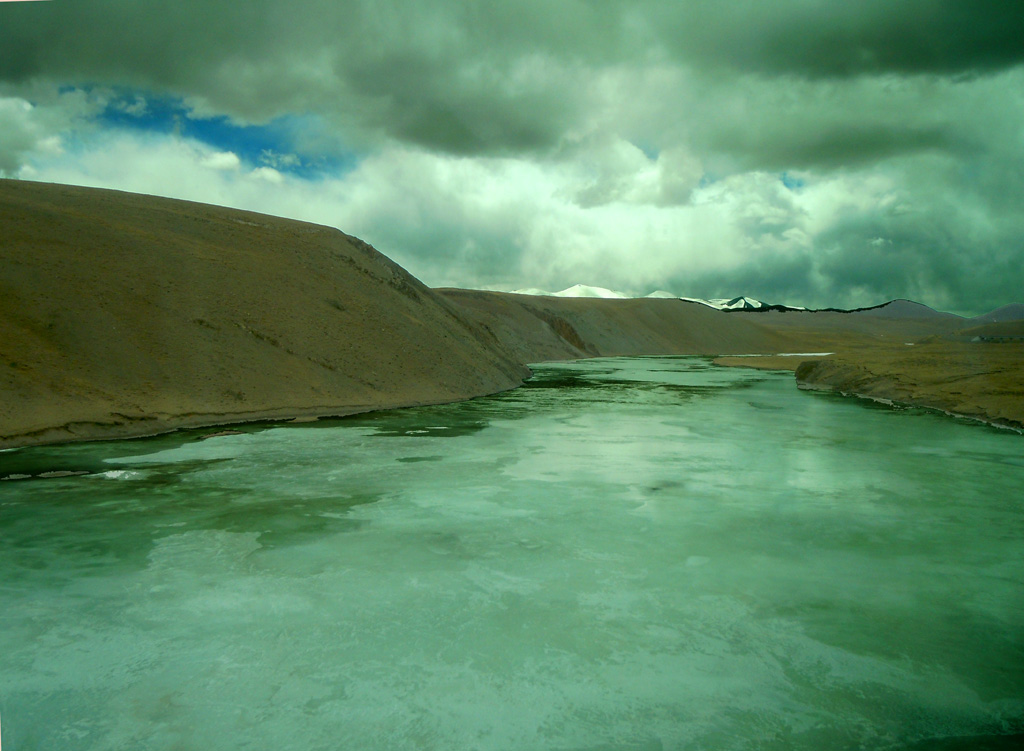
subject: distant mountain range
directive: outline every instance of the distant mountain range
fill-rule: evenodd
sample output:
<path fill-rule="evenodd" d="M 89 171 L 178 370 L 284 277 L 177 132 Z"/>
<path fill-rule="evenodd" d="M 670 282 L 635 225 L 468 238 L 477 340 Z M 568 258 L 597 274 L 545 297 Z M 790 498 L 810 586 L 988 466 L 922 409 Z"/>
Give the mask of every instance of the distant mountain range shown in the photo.
<path fill-rule="evenodd" d="M 720 310 L 754 310 L 768 308 L 794 310 L 806 310 L 801 307 L 768 304 L 758 300 L 743 296 L 729 299 L 723 298 L 705 299 L 679 296 L 665 290 L 658 290 L 643 297 L 650 298 L 679 299 L 689 302 L 699 303 Z M 579 298 L 632 299 L 630 295 L 606 288 L 581 284 L 577 284 L 557 292 L 550 292 L 535 288 L 513 290 L 517 294 L 525 294 L 529 295 Z"/>
<path fill-rule="evenodd" d="M 962 318 L 954 314 L 938 311 L 920 303 L 903 299 L 892 300 L 878 305 L 851 309 L 830 308 L 816 309 L 773 303 L 768 303 L 746 296 L 707 299 L 679 296 L 664 290 L 658 290 L 643 297 L 650 298 L 677 299 L 687 302 L 700 304 L 722 311 L 793 311 L 824 310 L 838 312 L 855 312 L 892 318 L 916 318 L 938 316 Z M 535 288 L 512 290 L 517 294 L 574 298 L 631 299 L 630 295 L 606 288 L 581 284 L 577 284 L 557 292 L 550 292 Z M 1024 320 L 1024 303 L 1012 303 L 967 320 L 983 323 Z"/>
<path fill-rule="evenodd" d="M 703 304 L 721 310 L 765 310 L 769 309 L 780 310 L 807 310 L 803 307 L 766 303 L 749 297 L 741 296 L 732 299 L 716 298 L 708 299 L 680 297 L 681 300 Z"/>
<path fill-rule="evenodd" d="M 643 297 L 650 298 L 679 299 L 688 302 L 698 303 L 720 310 L 752 310 L 769 309 L 806 310 L 806 308 L 766 303 L 752 298 L 743 296 L 729 299 L 725 298 L 705 299 L 679 296 L 664 290 L 658 290 Z M 614 299 L 632 299 L 630 295 L 606 288 L 581 284 L 577 284 L 557 292 L 550 292 L 535 288 L 513 290 L 514 293 L 541 296 Z"/>

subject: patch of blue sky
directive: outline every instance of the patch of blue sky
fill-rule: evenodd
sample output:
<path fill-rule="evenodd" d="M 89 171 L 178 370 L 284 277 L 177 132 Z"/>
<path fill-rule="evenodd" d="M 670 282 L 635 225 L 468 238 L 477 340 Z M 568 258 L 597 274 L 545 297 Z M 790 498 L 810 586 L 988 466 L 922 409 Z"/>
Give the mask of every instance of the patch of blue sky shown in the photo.
<path fill-rule="evenodd" d="M 660 148 L 650 143 L 640 140 L 632 141 L 632 144 L 642 151 L 647 158 L 651 161 L 657 161 L 661 152 Z"/>
<path fill-rule="evenodd" d="M 700 188 L 705 188 L 717 182 L 721 178 L 716 174 L 708 172 L 703 172 L 699 180 L 697 187 Z"/>
<path fill-rule="evenodd" d="M 780 174 L 780 180 L 787 189 L 794 191 L 798 190 L 806 186 L 806 181 L 785 171 Z"/>
<path fill-rule="evenodd" d="M 109 99 L 97 118 L 101 125 L 155 133 L 174 134 L 193 139 L 220 150 L 233 152 L 242 162 L 255 167 L 262 166 L 272 167 L 280 172 L 310 179 L 329 174 L 336 175 L 353 170 L 359 161 L 355 152 L 340 151 L 329 153 L 303 153 L 296 149 L 297 134 L 304 130 L 322 131 L 323 127 L 311 116 L 285 116 L 274 119 L 265 124 L 240 124 L 225 116 L 202 117 L 194 114 L 182 99 L 122 89 Z"/>

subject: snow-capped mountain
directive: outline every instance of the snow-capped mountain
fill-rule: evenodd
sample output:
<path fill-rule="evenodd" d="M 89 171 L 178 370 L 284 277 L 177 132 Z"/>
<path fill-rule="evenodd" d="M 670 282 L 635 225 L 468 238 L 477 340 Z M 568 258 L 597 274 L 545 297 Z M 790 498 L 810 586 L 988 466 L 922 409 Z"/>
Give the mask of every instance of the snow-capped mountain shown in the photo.
<path fill-rule="evenodd" d="M 678 298 L 685 301 L 699 303 L 720 310 L 752 310 L 769 309 L 806 310 L 806 308 L 795 306 L 790 306 L 766 303 L 749 297 L 742 296 L 730 299 L 718 298 L 708 299 L 684 297 Z"/>
<path fill-rule="evenodd" d="M 752 298 L 742 296 L 730 299 L 720 298 L 707 299 L 695 298 L 679 298 L 692 302 L 698 302 L 719 309 L 739 310 L 754 309 L 758 309 L 766 306 L 766 304 Z"/>
<path fill-rule="evenodd" d="M 605 288 L 581 284 L 577 284 L 557 292 L 550 292 L 536 288 L 528 288 L 513 290 L 512 293 L 542 296 L 549 296 L 583 298 L 626 299 L 630 297 L 626 294 Z"/>
<path fill-rule="evenodd" d="M 755 310 L 767 308 L 777 309 L 806 310 L 800 307 L 773 305 L 745 296 L 728 299 L 724 298 L 705 299 L 701 298 L 681 297 L 665 290 L 658 290 L 646 295 L 645 298 L 666 299 L 675 299 L 702 304 L 720 310 Z M 632 296 L 616 291 L 601 287 L 577 284 L 558 292 L 548 292 L 535 288 L 527 288 L 512 291 L 519 294 L 582 298 L 628 299 Z"/>
<path fill-rule="evenodd" d="M 605 288 L 585 285 L 581 284 L 577 284 L 564 290 L 552 293 L 553 296 L 564 297 L 618 299 L 625 299 L 629 297 L 622 293 Z"/>

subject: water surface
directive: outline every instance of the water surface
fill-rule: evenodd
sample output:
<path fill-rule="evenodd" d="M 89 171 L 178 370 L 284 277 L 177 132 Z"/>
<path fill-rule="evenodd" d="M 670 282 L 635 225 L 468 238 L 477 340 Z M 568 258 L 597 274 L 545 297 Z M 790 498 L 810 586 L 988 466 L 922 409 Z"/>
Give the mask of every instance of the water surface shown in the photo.
<path fill-rule="evenodd" d="M 307 425 L 251 426 L 243 434 L 196 440 L 197 434 L 0 452 L 0 476 L 32 476 L 0 482 L 0 707 L 6 749 L 701 749 L 1018 748 L 1024 728 L 1024 437 L 918 410 L 897 410 L 795 389 L 791 375 L 716 368 L 699 358 L 624 358 L 542 365 L 525 388 L 472 402 L 381 413 Z M 54 471 L 89 472 L 75 477 L 39 476 Z"/>

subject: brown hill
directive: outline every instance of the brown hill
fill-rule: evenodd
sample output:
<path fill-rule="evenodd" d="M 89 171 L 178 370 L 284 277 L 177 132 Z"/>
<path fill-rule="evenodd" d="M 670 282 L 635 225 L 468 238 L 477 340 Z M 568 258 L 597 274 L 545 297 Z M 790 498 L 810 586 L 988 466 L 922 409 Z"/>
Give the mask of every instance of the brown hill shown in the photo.
<path fill-rule="evenodd" d="M 451 304 L 363 242 L 326 227 L 230 209 L 111 191 L 0 179 L 0 447 L 88 438 L 149 434 L 182 427 L 267 418 L 342 414 L 371 409 L 455 400 L 515 387 L 530 372 L 489 340 Z"/>

